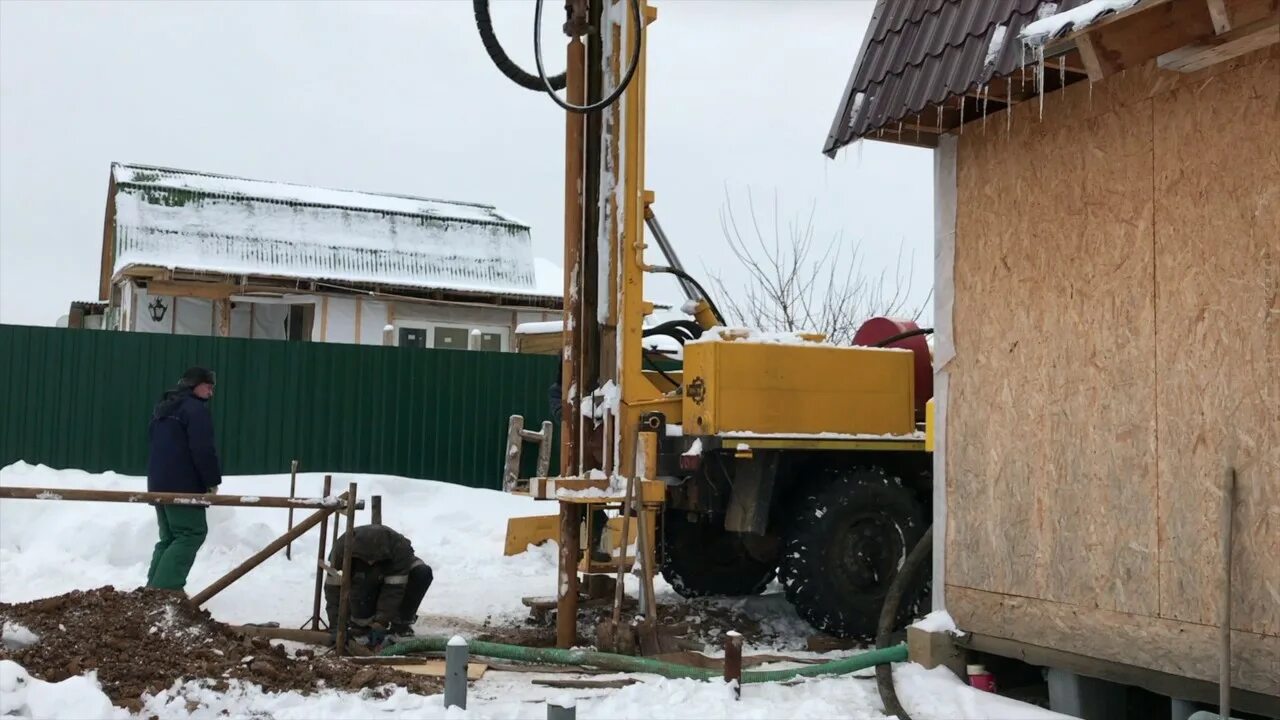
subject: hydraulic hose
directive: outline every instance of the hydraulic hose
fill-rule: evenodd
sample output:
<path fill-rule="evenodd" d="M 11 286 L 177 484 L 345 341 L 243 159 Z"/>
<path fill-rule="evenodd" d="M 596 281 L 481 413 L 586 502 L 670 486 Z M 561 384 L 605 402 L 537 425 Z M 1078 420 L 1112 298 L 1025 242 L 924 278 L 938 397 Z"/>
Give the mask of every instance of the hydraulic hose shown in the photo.
<path fill-rule="evenodd" d="M 494 63 L 506 77 L 522 87 L 539 92 L 545 92 L 543 77 L 526 72 L 521 68 L 506 54 L 494 32 L 489 8 L 490 0 L 473 0 L 473 10 L 484 47 Z M 567 82 L 567 73 L 562 73 L 546 79 L 546 83 L 554 90 L 565 89 Z"/>
<path fill-rule="evenodd" d="M 895 342 L 915 336 L 933 334 L 934 328 L 917 328 L 917 329 L 906 331 L 881 340 L 876 343 L 874 347 L 886 347 Z"/>
<path fill-rule="evenodd" d="M 933 527 L 931 525 L 907 556 L 888 588 L 879 619 L 876 641 L 876 647 L 882 649 L 888 647 L 889 639 L 894 627 L 902 597 L 927 558 L 931 557 Z M 892 715 L 902 720 L 913 720 L 899 702 L 893 682 L 891 665 L 886 664 L 877 665 L 875 672 L 878 689 L 886 715 Z"/>
<path fill-rule="evenodd" d="M 709 680 L 723 677 L 722 671 L 659 661 L 649 658 L 600 652 L 549 648 L 535 648 L 488 642 L 475 641 L 467 643 L 471 655 L 540 664 L 591 666 L 612 671 L 655 674 L 667 678 Z M 826 663 L 785 670 L 742 672 L 742 684 L 784 681 L 798 677 L 810 677 L 848 674 L 881 664 L 906 661 L 907 649 L 905 643 L 867 651 L 846 658 Z M 378 654 L 387 656 L 418 652 L 445 651 L 449 638 L 428 636 L 391 645 Z"/>
<path fill-rule="evenodd" d="M 542 83 L 542 89 L 563 109 L 570 112 L 585 114 L 608 107 L 618 99 L 628 87 L 639 65 L 644 35 L 644 27 L 640 4 L 641 0 L 629 0 L 634 28 L 633 52 L 627 69 L 618 85 L 610 95 L 596 102 L 581 106 L 569 103 L 559 97 L 550 83 L 544 67 L 541 34 L 544 0 L 536 0 L 535 5 L 534 32 L 534 45 L 535 59 L 539 78 Z"/>
<path fill-rule="evenodd" d="M 659 266 L 650 268 L 650 272 L 673 275 L 692 284 L 698 291 L 707 303 L 712 313 L 716 318 L 720 325 L 724 326 L 725 322 L 724 317 L 711 299 L 710 295 L 696 279 L 684 270 L 674 267 L 668 267 Z"/>

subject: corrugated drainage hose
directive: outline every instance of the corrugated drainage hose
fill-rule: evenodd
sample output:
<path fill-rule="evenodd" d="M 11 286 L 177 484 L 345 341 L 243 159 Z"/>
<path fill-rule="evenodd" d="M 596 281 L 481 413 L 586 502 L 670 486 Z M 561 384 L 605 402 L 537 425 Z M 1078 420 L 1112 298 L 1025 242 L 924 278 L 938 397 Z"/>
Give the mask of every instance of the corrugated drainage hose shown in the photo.
<path fill-rule="evenodd" d="M 886 647 L 894 626 L 903 594 L 927 559 L 931 557 L 933 527 L 931 525 L 908 555 L 888 588 L 880 616 L 876 644 L 878 648 Z M 894 686 L 891 667 L 886 664 L 876 667 L 876 679 L 885 714 L 895 716 L 900 720 L 913 720 L 900 703 Z"/>
<path fill-rule="evenodd" d="M 718 670 L 688 666 L 641 657 L 599 652 L 550 648 L 530 648 L 521 646 L 478 641 L 468 642 L 469 653 L 477 656 L 540 664 L 589 666 L 618 672 L 649 673 L 672 679 L 683 678 L 705 680 L 720 678 L 724 675 Z M 900 644 L 895 646 L 867 651 L 835 661 L 791 669 L 768 671 L 748 671 L 742 673 L 742 684 L 784 681 L 798 677 L 810 677 L 847 674 L 882 664 L 905 661 L 907 657 L 906 644 Z M 449 638 L 429 637 L 410 640 L 387 647 L 380 652 L 382 656 L 399 655 L 416 652 L 445 651 Z"/>

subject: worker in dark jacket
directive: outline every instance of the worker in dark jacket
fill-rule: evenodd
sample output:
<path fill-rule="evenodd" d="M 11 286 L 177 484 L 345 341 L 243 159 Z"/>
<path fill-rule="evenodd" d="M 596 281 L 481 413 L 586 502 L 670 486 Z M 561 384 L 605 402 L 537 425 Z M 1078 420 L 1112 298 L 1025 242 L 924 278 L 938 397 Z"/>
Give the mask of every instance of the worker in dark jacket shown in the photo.
<path fill-rule="evenodd" d="M 193 367 L 185 372 L 175 388 L 166 392 L 153 411 L 149 428 L 148 492 L 215 493 L 221 481 L 220 462 L 216 451 L 211 414 L 207 404 L 214 392 L 215 374 L 207 368 Z M 207 535 L 206 508 L 176 505 L 156 505 L 159 534 L 148 573 L 148 587 L 183 590 L 196 555 Z"/>
<path fill-rule="evenodd" d="M 432 569 L 416 555 L 410 540 L 386 525 L 361 525 L 339 537 L 329 555 L 329 563 L 335 571 L 341 571 L 346 543 L 350 541 L 352 558 L 348 627 L 353 637 L 365 636 L 370 646 L 378 646 L 391 637 L 413 635 L 412 625 L 417 619 L 417 611 L 433 580 Z M 340 577 L 333 573 L 326 573 L 325 590 L 327 615 L 331 635 L 336 635 L 338 624 Z"/>

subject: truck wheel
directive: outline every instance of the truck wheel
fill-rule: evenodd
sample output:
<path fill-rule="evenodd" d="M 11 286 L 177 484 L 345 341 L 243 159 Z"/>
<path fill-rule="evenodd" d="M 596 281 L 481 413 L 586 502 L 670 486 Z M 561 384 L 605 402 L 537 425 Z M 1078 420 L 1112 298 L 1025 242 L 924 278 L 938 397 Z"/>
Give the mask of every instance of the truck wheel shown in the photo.
<path fill-rule="evenodd" d="M 817 629 L 837 637 L 871 640 L 876 634 L 880 609 L 896 571 L 926 529 L 923 509 L 899 478 L 878 467 L 824 470 L 825 481 L 811 484 L 794 499 L 784 537 L 780 576 L 787 597 L 801 616 Z M 924 597 L 929 573 L 925 573 L 906 590 L 899 613 L 899 624 L 913 616 Z"/>
<path fill-rule="evenodd" d="M 684 511 L 666 511 L 662 519 L 663 549 L 660 567 L 663 576 L 678 594 L 686 598 L 709 596 L 742 596 L 760 594 L 776 575 L 776 561 L 761 560 L 753 556 L 737 534 L 726 531 L 720 523 L 690 521 Z"/>

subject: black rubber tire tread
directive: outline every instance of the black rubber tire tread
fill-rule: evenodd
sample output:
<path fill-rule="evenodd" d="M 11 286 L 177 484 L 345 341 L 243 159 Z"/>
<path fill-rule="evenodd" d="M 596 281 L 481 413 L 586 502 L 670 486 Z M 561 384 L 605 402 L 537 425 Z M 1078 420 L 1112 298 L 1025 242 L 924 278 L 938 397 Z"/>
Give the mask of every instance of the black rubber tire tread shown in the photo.
<path fill-rule="evenodd" d="M 659 566 L 664 579 L 684 598 L 715 596 L 747 596 L 760 594 L 776 576 L 776 563 L 762 561 L 753 557 L 735 535 L 709 522 L 690 523 L 684 511 L 666 511 L 662 516 L 663 551 Z"/>
<path fill-rule="evenodd" d="M 876 636 L 880 611 L 897 570 L 875 578 L 875 589 L 860 588 L 837 570 L 848 551 L 837 547 L 839 532 L 857 518 L 872 518 L 898 530 L 899 538 L 890 540 L 900 551 L 898 567 L 928 527 L 923 508 L 900 478 L 875 465 L 851 468 L 826 468 L 791 501 L 786 522 L 779 576 L 788 599 L 804 619 L 818 630 L 837 637 L 870 641 Z M 913 616 L 927 596 L 928 573 L 923 573 L 905 590 L 898 616 L 900 623 Z"/>

